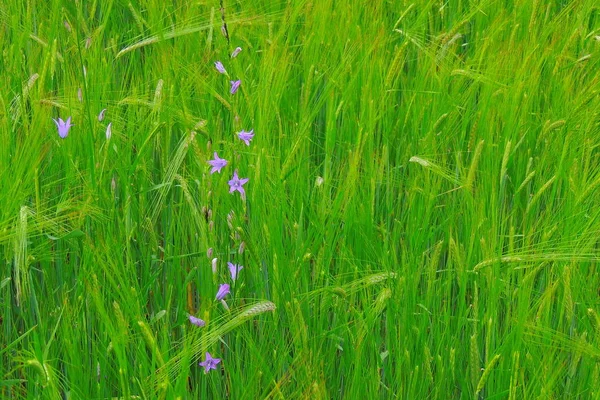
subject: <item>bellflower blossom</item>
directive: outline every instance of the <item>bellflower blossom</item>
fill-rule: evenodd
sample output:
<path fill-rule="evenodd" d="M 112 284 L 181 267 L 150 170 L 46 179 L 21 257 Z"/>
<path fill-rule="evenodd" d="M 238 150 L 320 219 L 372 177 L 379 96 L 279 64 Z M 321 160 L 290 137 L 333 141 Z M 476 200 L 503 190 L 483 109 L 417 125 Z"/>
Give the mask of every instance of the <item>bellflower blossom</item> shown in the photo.
<path fill-rule="evenodd" d="M 230 285 L 228 284 L 221 284 L 216 295 L 216 300 L 223 300 L 230 292 Z"/>
<path fill-rule="evenodd" d="M 208 162 L 212 167 L 211 171 L 209 172 L 212 174 L 216 172 L 220 173 L 222 168 L 226 166 L 228 164 L 227 160 L 219 158 L 217 152 L 214 152 L 214 158 L 213 160 L 209 160 Z"/>
<path fill-rule="evenodd" d="M 232 193 L 236 191 L 240 192 L 242 198 L 245 198 L 245 190 L 243 189 L 243 185 L 249 181 L 249 178 L 246 178 L 240 179 L 236 170 L 231 180 L 227 181 L 230 187 L 230 193 Z"/>
<path fill-rule="evenodd" d="M 244 141 L 247 146 L 251 145 L 250 144 L 251 139 L 252 140 L 254 136 L 253 129 L 247 132 L 243 130 L 242 131 L 238 133 L 238 138 L 243 141 Z"/>
<path fill-rule="evenodd" d="M 73 125 L 71 123 L 71 117 L 70 117 L 65 121 L 64 121 L 60 118 L 58 118 L 58 122 L 55 118 L 53 120 L 57 126 L 59 135 L 62 138 L 66 138 L 68 134 L 70 129 Z"/>
<path fill-rule="evenodd" d="M 230 262 L 227 262 L 228 266 L 231 276 L 232 281 L 233 281 L 237 280 L 238 274 L 244 267 L 240 265 L 234 264 Z"/>
<path fill-rule="evenodd" d="M 205 357 L 205 361 L 199 363 L 200 366 L 204 367 L 205 371 L 204 370 L 205 374 L 209 372 L 212 368 L 216 370 L 216 366 L 221 362 L 221 359 L 215 358 L 212 357 L 209 352 L 206 352 Z"/>

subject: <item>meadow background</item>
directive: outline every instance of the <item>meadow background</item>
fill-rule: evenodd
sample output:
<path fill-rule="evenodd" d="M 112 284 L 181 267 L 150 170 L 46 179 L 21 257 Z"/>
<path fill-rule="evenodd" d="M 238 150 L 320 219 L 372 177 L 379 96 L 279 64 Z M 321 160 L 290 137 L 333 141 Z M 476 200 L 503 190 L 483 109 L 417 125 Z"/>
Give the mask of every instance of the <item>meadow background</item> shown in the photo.
<path fill-rule="evenodd" d="M 0 5 L 0 393 L 2 399 L 545 399 L 600 399 L 600 242 L 600 5 L 594 0 L 553 1 L 529 0 L 368 1 L 224 0 L 230 43 L 223 35 L 219 1 L 105 0 L 4 0 Z M 245 201 L 226 184 L 235 170 L 248 179 Z M 74 125 L 65 139 L 59 137 L 52 118 L 71 118 Z M 207 375 L 199 365 L 207 351 L 223 361 Z M 220 174 L 209 174 L 213 151 L 230 161 Z M 232 284 L 226 307 L 214 297 L 221 283 Z M 236 137 L 236 132 L 253 128 L 256 134 L 249 147 Z M 245 266 L 234 283 L 228 274 L 227 260 Z M 240 90 L 231 96 L 229 80 L 242 79 Z M 206 320 L 204 328 L 190 324 L 189 314 Z M 229 77 L 214 68 L 222 60 Z M 243 50 L 235 59 L 229 56 L 238 45 Z"/>

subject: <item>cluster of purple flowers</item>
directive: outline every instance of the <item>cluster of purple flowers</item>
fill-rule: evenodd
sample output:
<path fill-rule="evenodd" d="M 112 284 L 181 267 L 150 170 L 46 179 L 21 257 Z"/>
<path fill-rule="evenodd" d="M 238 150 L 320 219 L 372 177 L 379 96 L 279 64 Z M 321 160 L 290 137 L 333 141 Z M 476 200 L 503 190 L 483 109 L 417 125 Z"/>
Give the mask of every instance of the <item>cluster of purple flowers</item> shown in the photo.
<path fill-rule="evenodd" d="M 232 178 L 228 182 L 230 188 L 229 193 L 240 192 L 241 198 L 245 200 L 245 191 L 243 186 L 249 181 L 249 178 L 240 178 L 237 170 L 234 170 Z M 227 166 L 229 162 L 225 159 L 219 157 L 218 153 L 215 151 L 213 155 L 214 159 L 207 161 L 211 168 L 210 174 L 221 173 L 221 170 Z M 68 117 L 65 121 L 60 118 L 52 120 L 56 123 L 59 136 L 64 139 L 67 137 L 72 126 L 71 117 Z M 212 369 L 216 369 L 221 359 L 212 357 L 210 353 L 206 351 L 205 356 L 205 360 L 198 364 L 204 368 L 206 374 Z M 220 301 L 227 308 L 225 300 L 231 289 L 230 284 L 224 283 L 219 285 L 215 298 L 216 301 Z M 244 267 L 244 266 L 227 262 L 228 267 L 232 281 L 235 282 L 238 278 L 239 273 Z M 237 133 L 239 139 L 249 146 L 254 136 L 254 129 L 248 131 L 243 130 Z M 204 327 L 207 323 L 200 318 L 190 315 L 189 318 L 190 323 L 198 327 Z M 241 85 L 241 80 L 231 80 L 230 94 L 234 95 L 238 91 Z M 216 61 L 214 66 L 220 74 L 229 75 L 221 61 Z M 110 140 L 112 133 L 112 121 L 106 126 L 106 139 Z M 100 123 L 104 120 L 107 109 L 105 108 L 100 111 L 97 118 Z M 243 50 L 238 46 L 231 55 L 233 59 Z M 216 272 L 217 258 L 212 259 L 213 268 L 213 272 Z M 241 243 L 239 253 L 243 251 L 244 242 Z M 212 249 L 209 249 L 209 258 L 212 253 Z M 80 91 L 77 96 L 81 97 Z"/>
<path fill-rule="evenodd" d="M 212 369 L 216 369 L 217 364 L 221 363 L 221 359 L 215 358 L 212 357 L 208 351 L 205 355 L 205 360 L 199 363 L 200 366 L 204 367 L 205 371 L 203 372 L 208 373 Z M 230 285 L 227 283 L 222 283 L 219 287 L 214 300 L 225 302 L 225 298 L 230 292 Z M 238 277 L 238 273 L 245 267 L 239 265 L 227 262 L 232 281 L 236 281 Z M 204 327 L 207 323 L 200 318 L 190 315 L 189 318 L 190 323 L 198 327 Z M 216 263 L 217 259 L 213 259 L 213 263 Z"/>
<path fill-rule="evenodd" d="M 230 92 L 233 96 L 238 90 L 241 84 L 241 80 L 234 80 L 229 82 L 231 85 Z M 216 61 L 215 63 L 215 67 L 219 73 L 229 76 L 224 66 L 221 61 Z M 234 54 L 237 55 L 234 50 L 234 52 L 232 55 Z M 241 52 L 241 48 L 237 47 L 239 48 Z"/>
<path fill-rule="evenodd" d="M 235 170 L 232 177 L 228 182 L 230 189 L 230 193 L 238 191 L 243 199 L 245 199 L 245 191 L 243 187 L 249 180 L 249 178 L 240 178 L 237 170 Z M 208 163 L 211 167 L 210 174 L 221 173 L 221 170 L 229 164 L 228 160 L 219 157 L 218 153 L 215 151 L 213 154 L 213 159 L 209 160 Z M 249 131 L 242 130 L 236 134 L 248 147 L 254 136 L 254 130 L 252 129 Z M 233 95 L 237 92 L 241 84 L 241 80 L 237 80 L 233 81 L 230 81 L 231 85 L 230 93 Z M 221 74 L 228 75 L 227 71 L 221 61 L 215 61 L 215 69 Z M 233 58 L 237 56 L 241 50 L 238 46 L 231 55 Z"/>
<path fill-rule="evenodd" d="M 240 178 L 237 169 L 233 173 L 232 177 L 228 182 L 230 193 L 239 192 L 242 199 L 246 199 L 244 186 L 249 180 L 249 178 Z M 214 151 L 212 159 L 207 161 L 210 167 L 210 174 L 219 173 L 229 164 L 229 160 L 219 157 L 218 151 Z M 207 373 L 212 369 L 216 369 L 221 359 L 212 357 L 211 353 L 205 352 L 205 360 L 198 364 L 204 368 L 204 372 Z M 218 288 L 215 299 L 223 304 L 225 308 L 228 308 L 225 298 L 231 291 L 231 287 L 229 283 L 221 283 Z M 240 271 L 245 267 L 228 261 L 227 264 L 232 282 L 237 281 Z M 239 139 L 249 146 L 254 136 L 254 129 L 247 131 L 243 130 L 237 133 Z M 189 315 L 189 320 L 191 324 L 200 327 L 205 327 L 206 321 L 192 315 Z M 231 80 L 230 94 L 233 95 L 238 91 L 241 85 L 241 80 Z M 214 65 L 218 72 L 228 76 L 227 70 L 221 61 L 216 61 Z M 216 273 L 218 259 L 213 257 L 212 262 L 213 273 Z M 234 59 L 242 50 L 238 46 L 230 56 Z M 210 258 L 213 252 L 211 247 L 207 252 L 207 256 Z M 243 250 L 243 241 L 240 247 L 240 254 Z"/>

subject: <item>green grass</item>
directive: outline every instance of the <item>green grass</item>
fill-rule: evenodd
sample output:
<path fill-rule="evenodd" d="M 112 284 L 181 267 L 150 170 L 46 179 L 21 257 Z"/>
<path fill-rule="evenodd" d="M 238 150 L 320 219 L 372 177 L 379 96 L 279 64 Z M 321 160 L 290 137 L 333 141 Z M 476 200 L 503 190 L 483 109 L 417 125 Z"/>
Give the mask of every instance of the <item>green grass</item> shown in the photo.
<path fill-rule="evenodd" d="M 594 0 L 552 1 L 507 0 L 393 1 L 224 0 L 230 44 L 222 34 L 219 1 L 105 0 L 4 0 L 0 5 L 0 394 L 1 399 L 485 399 L 600 399 L 600 166 L 600 5 Z M 214 299 L 219 283 L 230 282 L 226 261 L 245 265 L 226 300 L 230 310 Z M 245 202 L 226 185 L 235 169 L 248 178 Z M 221 174 L 210 175 L 207 162 L 215 150 L 230 162 Z M 75 123 L 66 139 L 60 139 L 52 119 L 60 116 Z M 207 350 L 223 362 L 207 375 L 198 365 Z M 256 135 L 248 147 L 236 137 L 236 132 L 253 128 Z M 237 95 L 229 95 L 229 79 L 243 80 Z M 189 324 L 188 313 L 207 320 L 205 328 Z M 229 78 L 214 70 L 216 60 L 224 62 Z M 238 45 L 244 49 L 234 60 L 228 56 Z M 218 257 L 217 274 L 212 273 L 211 258 Z M 112 121 L 112 139 L 104 134 Z M 107 107 L 103 122 L 96 116 Z"/>

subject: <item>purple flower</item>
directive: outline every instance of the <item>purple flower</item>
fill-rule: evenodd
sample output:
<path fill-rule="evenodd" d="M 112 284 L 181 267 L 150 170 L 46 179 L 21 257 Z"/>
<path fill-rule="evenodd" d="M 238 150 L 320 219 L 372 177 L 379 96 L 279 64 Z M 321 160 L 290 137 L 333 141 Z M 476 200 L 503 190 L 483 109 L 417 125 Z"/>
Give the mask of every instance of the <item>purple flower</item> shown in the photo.
<path fill-rule="evenodd" d="M 237 56 L 242 50 L 242 48 L 240 47 L 238 47 L 232 52 L 231 57 L 232 58 L 238 57 Z"/>
<path fill-rule="evenodd" d="M 236 80 L 238 81 L 230 81 L 231 85 L 230 93 L 233 94 L 235 94 L 238 90 L 241 84 L 241 80 Z"/>
<path fill-rule="evenodd" d="M 205 326 L 205 321 L 199 318 L 189 315 L 189 321 L 194 325 L 201 327 Z"/>
<path fill-rule="evenodd" d="M 73 125 L 71 123 L 71 117 L 70 117 L 66 120 L 66 122 L 61 119 L 62 118 L 58 118 L 58 122 L 55 118 L 53 120 L 57 126 L 59 135 L 62 138 L 66 138 L 68 134 L 70 129 Z"/>
<path fill-rule="evenodd" d="M 215 63 L 215 67 L 219 73 L 220 72 L 222 74 L 227 74 L 227 72 L 224 66 L 220 61 L 216 61 Z"/>
<path fill-rule="evenodd" d="M 233 193 L 235 191 L 239 191 L 243 199 L 245 196 L 245 192 L 243 188 L 243 185 L 248 182 L 249 178 L 246 178 L 240 179 L 236 170 L 231 180 L 227 181 L 230 187 L 230 193 Z"/>
<path fill-rule="evenodd" d="M 248 147 L 250 144 L 250 142 L 253 138 L 254 135 L 253 130 L 247 132 L 243 130 L 240 132 L 238 134 L 239 139 L 245 142 L 245 143 Z"/>
<path fill-rule="evenodd" d="M 216 297 L 216 300 L 223 300 L 226 295 L 230 293 L 230 285 L 228 284 L 221 284 L 219 287 Z"/>
<path fill-rule="evenodd" d="M 215 358 L 212 357 L 209 352 L 206 352 L 205 357 L 205 361 L 199 363 L 200 366 L 204 367 L 205 371 L 203 372 L 207 373 L 212 369 L 216 370 L 216 366 L 221 362 L 221 359 Z"/>
<path fill-rule="evenodd" d="M 209 160 L 208 162 L 212 167 L 211 171 L 209 172 L 212 174 L 216 172 L 220 173 L 222 168 L 226 166 L 228 164 L 227 160 L 219 158 L 217 152 L 214 152 L 214 158 L 213 160 Z"/>
<path fill-rule="evenodd" d="M 230 262 L 228 262 L 228 267 L 231 275 L 231 279 L 234 281 L 237 280 L 237 276 L 239 272 L 240 271 L 244 268 L 243 266 L 234 264 Z"/>

